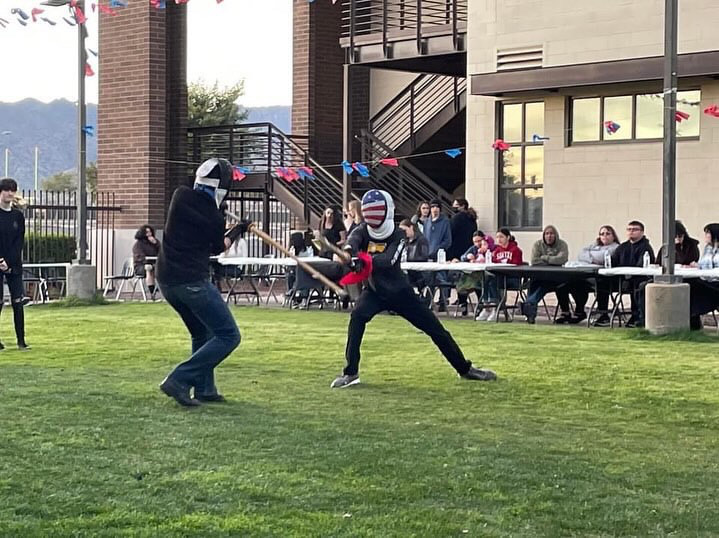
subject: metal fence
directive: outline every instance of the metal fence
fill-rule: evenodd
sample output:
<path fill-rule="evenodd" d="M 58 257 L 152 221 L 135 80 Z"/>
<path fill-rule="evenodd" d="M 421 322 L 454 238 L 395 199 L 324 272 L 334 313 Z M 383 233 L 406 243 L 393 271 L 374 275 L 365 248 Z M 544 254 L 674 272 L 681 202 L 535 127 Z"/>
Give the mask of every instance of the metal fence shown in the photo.
<path fill-rule="evenodd" d="M 77 256 L 75 247 L 77 228 L 77 198 L 75 192 L 65 192 L 34 190 L 22 190 L 22 196 L 27 202 L 27 206 L 24 210 L 26 231 L 23 258 L 23 263 L 46 263 L 69 262 Z M 102 282 L 102 277 L 112 274 L 114 265 L 115 227 L 115 215 L 122 209 L 115 204 L 115 193 L 101 192 L 87 194 L 88 217 L 87 226 L 87 237 L 90 261 L 97 267 L 98 280 Z"/>
<path fill-rule="evenodd" d="M 264 194 L 260 192 L 244 191 L 232 191 L 227 200 L 229 210 L 242 218 L 250 219 L 261 229 L 286 248 L 289 248 L 289 239 L 291 231 L 297 228 L 299 222 L 285 205 L 273 197 L 269 199 L 270 214 L 266 216 L 263 214 Z M 285 256 L 274 248 L 266 245 L 256 236 L 250 234 L 246 237 L 248 244 L 248 255 L 254 257 L 260 257 L 267 254 L 271 254 L 278 257 Z M 268 229 L 263 228 L 269 223 Z"/>

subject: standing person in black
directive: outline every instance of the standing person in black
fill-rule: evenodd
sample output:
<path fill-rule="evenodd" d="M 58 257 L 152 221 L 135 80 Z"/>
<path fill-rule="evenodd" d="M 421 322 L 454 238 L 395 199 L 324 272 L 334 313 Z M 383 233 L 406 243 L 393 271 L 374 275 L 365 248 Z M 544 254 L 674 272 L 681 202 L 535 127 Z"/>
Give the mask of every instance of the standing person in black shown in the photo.
<path fill-rule="evenodd" d="M 477 229 L 477 215 L 473 208 L 469 208 L 469 202 L 463 198 L 458 198 L 453 201 L 453 207 L 456 213 L 450 218 L 451 244 L 447 251 L 447 260 L 459 259 L 469 248 L 473 246 L 473 236 Z"/>
<path fill-rule="evenodd" d="M 369 277 L 368 285 L 359 297 L 351 314 L 346 349 L 346 365 L 342 374 L 331 383 L 331 388 L 344 388 L 359 383 L 360 348 L 367 323 L 380 312 L 390 310 L 409 321 L 413 326 L 430 336 L 437 347 L 462 378 L 474 380 L 495 380 L 495 372 L 475 368 L 463 355 L 458 345 L 432 312 L 421 304 L 400 267 L 400 262 L 406 243 L 405 233 L 394 225 L 394 203 L 390 194 L 384 191 L 373 189 L 364 194 L 362 201 L 362 212 L 365 222 L 359 225 L 352 233 L 345 248 L 354 258 L 359 252 L 367 252 L 372 258 L 372 271 Z M 362 268 L 360 261 L 353 261 L 350 267 L 359 272 Z"/>
<path fill-rule="evenodd" d="M 330 244 L 340 247 L 343 245 L 347 237 L 345 226 L 342 220 L 342 213 L 339 207 L 333 206 L 326 209 L 321 218 L 319 232 L 321 237 L 325 238 Z M 331 250 L 325 249 L 320 255 L 327 258 L 332 259 L 333 255 Z"/>
<path fill-rule="evenodd" d="M 221 402 L 225 400 L 215 386 L 214 369 L 240 344 L 240 332 L 230 311 L 217 288 L 211 284 L 209 276 L 209 258 L 229 248 L 236 239 L 249 229 L 250 221 L 243 221 L 225 233 L 224 214 L 219 208 L 227 194 L 232 180 L 232 166 L 228 160 L 214 158 L 206 161 L 198 168 L 193 189 L 180 186 L 174 193 L 169 207 L 164 236 L 157 264 L 157 280 L 164 297 L 180 316 L 191 336 L 192 352 L 188 360 L 178 365 L 159 386 L 161 390 L 183 406 L 196 406 L 203 402 Z M 194 399 L 189 393 L 194 386 Z"/>
<path fill-rule="evenodd" d="M 16 181 L 10 178 L 2 178 L 0 182 L 0 310 L 3 303 L 3 277 L 7 283 L 10 293 L 18 349 L 24 351 L 30 348 L 25 342 L 24 325 L 24 312 L 23 307 L 26 303 L 22 275 L 22 252 L 24 243 L 25 225 L 25 219 L 23 213 L 13 206 L 18 187 Z M 5 348 L 0 342 L 0 350 Z"/>
<path fill-rule="evenodd" d="M 644 254 L 648 253 L 651 265 L 656 261 L 653 250 L 648 239 L 644 234 L 644 224 L 635 220 L 629 222 L 626 229 L 628 240 L 620 244 L 611 256 L 612 267 L 642 267 L 644 262 Z M 625 326 L 631 328 L 643 324 L 640 305 L 642 297 L 640 291 L 641 284 L 647 281 L 647 277 L 632 277 L 627 280 L 629 291 L 631 295 L 631 315 Z"/>

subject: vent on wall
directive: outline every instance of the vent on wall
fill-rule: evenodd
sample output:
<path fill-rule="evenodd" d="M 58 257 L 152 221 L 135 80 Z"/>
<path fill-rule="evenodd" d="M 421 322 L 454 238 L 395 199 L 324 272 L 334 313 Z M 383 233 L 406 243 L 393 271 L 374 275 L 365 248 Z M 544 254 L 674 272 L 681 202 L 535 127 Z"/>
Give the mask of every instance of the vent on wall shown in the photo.
<path fill-rule="evenodd" d="M 543 63 L 543 46 L 530 46 L 532 47 L 498 49 L 497 53 L 497 71 L 504 71 L 520 69 L 528 69 L 541 68 Z"/>

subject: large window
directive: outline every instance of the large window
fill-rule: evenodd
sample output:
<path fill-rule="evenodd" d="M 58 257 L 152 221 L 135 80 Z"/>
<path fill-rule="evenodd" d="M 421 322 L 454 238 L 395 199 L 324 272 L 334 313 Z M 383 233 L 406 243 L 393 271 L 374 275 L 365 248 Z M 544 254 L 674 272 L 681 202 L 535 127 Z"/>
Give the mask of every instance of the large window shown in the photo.
<path fill-rule="evenodd" d="M 500 137 L 512 146 L 508 151 L 502 152 L 500 160 L 499 177 L 499 217 L 500 225 L 512 229 L 541 228 L 542 222 L 544 159 L 543 141 L 538 138 L 544 137 L 544 102 L 539 102 L 502 104 L 500 116 Z"/>
<path fill-rule="evenodd" d="M 571 99 L 569 127 L 571 143 L 591 143 L 633 140 L 659 140 L 663 138 L 663 94 L 636 94 L 628 95 L 580 98 Z M 679 112 L 688 114 L 689 118 L 677 123 L 677 137 L 682 138 L 699 138 L 701 107 L 701 90 L 679 91 L 677 97 L 677 108 Z M 607 123 L 613 124 L 612 129 L 607 129 Z"/>

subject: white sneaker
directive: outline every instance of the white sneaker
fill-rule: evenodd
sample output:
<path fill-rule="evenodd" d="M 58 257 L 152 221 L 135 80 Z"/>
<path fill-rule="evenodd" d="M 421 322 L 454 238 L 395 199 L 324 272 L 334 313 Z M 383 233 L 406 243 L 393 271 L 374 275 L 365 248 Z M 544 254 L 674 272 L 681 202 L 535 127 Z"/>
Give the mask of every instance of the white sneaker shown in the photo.
<path fill-rule="evenodd" d="M 496 308 L 492 308 L 490 313 L 487 318 L 486 321 L 491 322 L 496 322 L 498 317 L 498 309 Z"/>
<path fill-rule="evenodd" d="M 475 321 L 486 321 L 490 313 L 489 310 L 491 309 L 484 307 L 481 311 L 475 318 Z"/>

